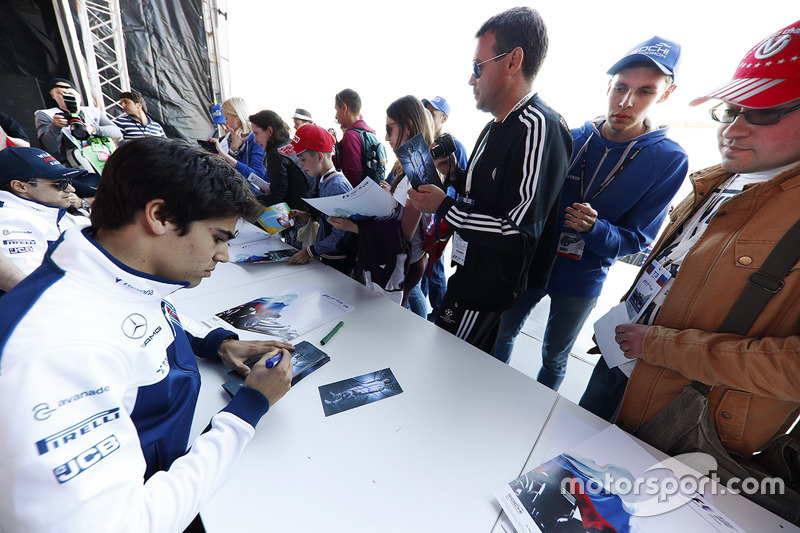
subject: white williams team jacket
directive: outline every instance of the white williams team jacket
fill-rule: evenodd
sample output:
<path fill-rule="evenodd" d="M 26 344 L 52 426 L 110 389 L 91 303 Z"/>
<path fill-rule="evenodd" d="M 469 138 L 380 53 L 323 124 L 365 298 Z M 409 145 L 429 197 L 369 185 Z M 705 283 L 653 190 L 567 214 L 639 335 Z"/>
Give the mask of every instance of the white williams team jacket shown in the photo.
<path fill-rule="evenodd" d="M 85 217 L 74 217 L 61 208 L 53 207 L 20 197 L 7 191 L 0 191 L 0 251 L 27 275 L 40 265 L 49 245 L 57 240 L 61 233 L 66 229 L 77 225 L 84 226 L 89 224 L 89 219 Z"/>
<path fill-rule="evenodd" d="M 87 531 L 182 532 L 229 471 L 254 433 L 254 426 L 269 407 L 266 397 L 254 389 L 243 387 L 224 410 L 212 418 L 209 430 L 196 439 L 187 453 L 173 462 L 169 470 L 159 470 L 144 482 L 145 460 L 131 413 L 142 388 L 162 382 L 170 376 L 170 352 L 184 333 L 166 297 L 184 285 L 135 271 L 114 260 L 88 236 L 89 229 L 70 228 L 50 250 L 42 266 L 0 299 L 0 403 L 4 410 L 0 422 L 0 532 Z"/>

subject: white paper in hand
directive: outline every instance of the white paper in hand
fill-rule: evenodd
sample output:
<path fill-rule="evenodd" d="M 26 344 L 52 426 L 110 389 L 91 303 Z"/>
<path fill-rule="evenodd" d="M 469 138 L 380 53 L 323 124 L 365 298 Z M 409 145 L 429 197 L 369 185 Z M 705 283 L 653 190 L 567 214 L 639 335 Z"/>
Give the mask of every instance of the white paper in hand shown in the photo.
<path fill-rule="evenodd" d="M 629 376 L 635 364 L 635 360 L 627 359 L 615 339 L 616 334 L 615 329 L 618 324 L 629 324 L 630 322 L 625 303 L 623 302 L 613 308 L 599 319 L 593 325 L 596 341 L 609 368 L 619 367 L 625 374 Z"/>

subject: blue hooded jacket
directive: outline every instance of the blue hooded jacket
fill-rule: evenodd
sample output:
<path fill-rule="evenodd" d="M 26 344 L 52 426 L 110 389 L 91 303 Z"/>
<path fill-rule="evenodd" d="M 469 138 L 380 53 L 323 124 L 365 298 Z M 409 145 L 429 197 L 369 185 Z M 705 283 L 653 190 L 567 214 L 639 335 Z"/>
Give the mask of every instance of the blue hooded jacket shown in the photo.
<path fill-rule="evenodd" d="M 576 202 L 587 202 L 599 213 L 596 222 L 589 232 L 580 234 L 585 244 L 580 260 L 557 255 L 548 285 L 548 292 L 581 297 L 594 297 L 599 295 L 610 267 L 618 258 L 644 250 L 658 234 L 673 198 L 683 183 L 688 171 L 688 156 L 679 144 L 667 137 L 668 126 L 652 127 L 649 119 L 645 119 L 646 133 L 627 142 L 613 142 L 604 138 L 600 131 L 606 117 L 599 117 L 570 132 L 575 142 L 570 165 L 562 192 L 559 215 L 559 232 L 576 233 L 563 225 L 566 208 Z M 641 150 L 605 189 L 594 197 L 608 179 L 641 147 Z M 586 157 L 584 184 L 586 190 L 583 200 L 580 194 L 581 168 Z"/>

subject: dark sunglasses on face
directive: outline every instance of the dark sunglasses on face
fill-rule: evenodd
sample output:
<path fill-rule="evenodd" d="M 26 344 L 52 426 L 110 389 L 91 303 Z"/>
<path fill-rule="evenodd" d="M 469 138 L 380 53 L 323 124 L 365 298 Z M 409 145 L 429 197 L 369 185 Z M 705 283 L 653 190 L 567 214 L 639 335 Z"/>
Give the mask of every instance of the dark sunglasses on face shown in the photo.
<path fill-rule="evenodd" d="M 784 115 L 794 111 L 800 108 L 800 103 L 789 108 L 781 109 L 759 109 L 737 110 L 719 106 L 711 109 L 710 113 L 713 120 L 725 124 L 733 123 L 739 115 L 743 116 L 746 122 L 753 125 L 773 125 L 779 123 Z"/>
<path fill-rule="evenodd" d="M 27 180 L 28 183 L 42 184 L 53 185 L 60 191 L 64 191 L 72 185 L 73 178 L 66 178 L 53 181 L 43 181 Z"/>
<path fill-rule="evenodd" d="M 390 124 L 386 124 L 386 135 L 389 137 L 391 137 L 393 128 L 398 125 L 396 123 L 392 123 Z"/>
<path fill-rule="evenodd" d="M 473 73 L 476 80 L 480 78 L 482 71 L 481 67 L 482 65 L 491 61 L 495 61 L 509 54 L 512 51 L 507 51 L 503 53 L 489 59 L 479 62 L 473 60 Z"/>

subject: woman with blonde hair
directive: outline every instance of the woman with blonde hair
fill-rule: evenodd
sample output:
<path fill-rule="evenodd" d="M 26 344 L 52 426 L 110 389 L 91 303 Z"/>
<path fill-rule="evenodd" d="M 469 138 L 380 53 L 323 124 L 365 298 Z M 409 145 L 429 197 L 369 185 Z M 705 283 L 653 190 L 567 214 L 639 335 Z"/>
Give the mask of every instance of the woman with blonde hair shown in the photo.
<path fill-rule="evenodd" d="M 249 114 L 245 100 L 239 97 L 232 97 L 224 101 L 221 105 L 221 109 L 226 122 L 222 124 L 223 129 L 227 132 L 229 140 L 229 149 L 226 153 L 221 147 L 217 139 L 209 139 L 216 145 L 218 154 L 246 178 L 253 174 L 269 182 L 264 164 L 265 150 L 257 143 L 248 118 Z"/>

